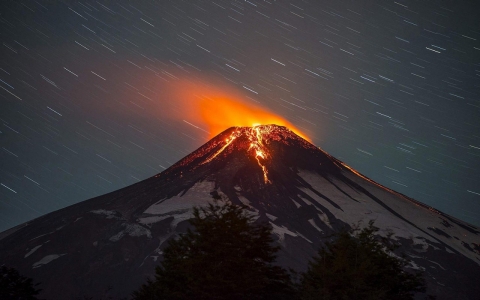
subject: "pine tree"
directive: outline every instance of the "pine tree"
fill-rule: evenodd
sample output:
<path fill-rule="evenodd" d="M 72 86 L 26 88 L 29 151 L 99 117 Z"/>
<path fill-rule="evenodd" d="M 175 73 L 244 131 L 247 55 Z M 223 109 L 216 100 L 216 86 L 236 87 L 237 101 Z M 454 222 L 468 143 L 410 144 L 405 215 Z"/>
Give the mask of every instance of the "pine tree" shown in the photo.
<path fill-rule="evenodd" d="M 5 300 L 32 300 L 37 299 L 36 296 L 42 290 L 34 288 L 39 284 L 34 285 L 32 279 L 21 275 L 16 269 L 7 267 L 4 265 L 0 267 L 0 299 Z"/>
<path fill-rule="evenodd" d="M 155 280 L 150 280 L 133 294 L 135 300 L 155 299 L 289 299 L 294 293 L 288 272 L 283 268 L 273 265 L 279 246 L 272 246 L 273 241 L 270 225 L 254 225 L 252 216 L 248 214 L 244 208 L 232 204 L 226 201 L 216 201 L 203 208 L 193 208 L 193 218 L 190 222 L 195 230 L 189 230 L 178 239 L 170 241 L 168 246 L 164 250 L 164 258 L 160 266 L 156 268 Z"/>
<path fill-rule="evenodd" d="M 392 253 L 398 246 L 392 242 L 391 235 L 381 239 L 374 234 L 379 230 L 373 225 L 373 221 L 369 221 L 369 226 L 361 230 L 356 236 L 351 236 L 353 232 L 343 231 L 338 234 L 336 239 L 320 249 L 317 256 L 309 263 L 308 271 L 301 276 L 300 290 L 301 298 L 306 300 L 313 299 L 367 299 L 371 300 L 378 299 L 404 300 L 413 299 L 415 292 L 425 292 L 425 284 L 421 273 L 413 273 L 405 271 L 408 261 L 401 257 L 396 256 Z"/>

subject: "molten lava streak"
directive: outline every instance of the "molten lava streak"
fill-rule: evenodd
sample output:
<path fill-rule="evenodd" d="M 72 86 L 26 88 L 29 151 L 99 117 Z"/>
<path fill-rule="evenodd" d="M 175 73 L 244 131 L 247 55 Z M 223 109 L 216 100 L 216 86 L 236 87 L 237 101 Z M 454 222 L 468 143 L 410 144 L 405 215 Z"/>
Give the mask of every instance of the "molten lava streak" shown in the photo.
<path fill-rule="evenodd" d="M 230 137 L 226 139 L 226 144 L 219 150 L 213 155 L 201 164 L 204 164 L 209 162 L 212 160 L 225 150 L 235 139 L 238 135 L 234 135 L 238 132 L 234 132 Z"/>
<path fill-rule="evenodd" d="M 260 127 L 258 126 L 252 127 L 250 132 L 247 131 L 248 137 L 251 143 L 250 142 L 249 152 L 252 148 L 254 151 L 254 155 L 259 165 L 262 169 L 264 175 L 264 179 L 265 183 L 271 183 L 268 179 L 268 172 L 265 165 L 263 165 L 260 159 L 265 160 L 269 158 L 269 153 L 268 155 L 267 149 L 263 143 L 262 134 L 270 134 L 271 128 L 267 126 Z"/>
<path fill-rule="evenodd" d="M 202 164 L 205 164 L 211 161 L 220 154 L 231 145 L 233 141 L 242 135 L 245 135 L 250 143 L 248 149 L 246 149 L 247 153 L 255 158 L 259 166 L 262 170 L 265 183 L 271 183 L 268 177 L 268 171 L 265 163 L 263 163 L 271 157 L 271 156 L 266 145 L 264 141 L 266 136 L 267 138 L 271 132 L 273 127 L 268 125 L 258 125 L 253 127 L 247 127 L 239 128 L 233 131 L 229 137 L 225 140 L 225 144 L 214 154 L 205 160 Z"/>

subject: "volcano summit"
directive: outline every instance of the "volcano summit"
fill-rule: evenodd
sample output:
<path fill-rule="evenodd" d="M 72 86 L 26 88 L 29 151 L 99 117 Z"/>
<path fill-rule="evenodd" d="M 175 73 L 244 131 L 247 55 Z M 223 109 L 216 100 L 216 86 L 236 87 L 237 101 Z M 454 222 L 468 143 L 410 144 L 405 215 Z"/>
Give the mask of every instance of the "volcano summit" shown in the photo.
<path fill-rule="evenodd" d="M 251 127 L 233 127 L 226 130 L 163 172 L 131 186 L 64 208 L 0 233 L 0 263 L 17 268 L 22 274 L 42 283 L 39 287 L 44 289 L 40 297 L 51 299 L 73 299 L 83 295 L 99 297 L 111 286 L 110 295 L 116 298 L 127 297 L 144 282 L 147 276 L 153 276 L 155 267 L 161 260 L 166 241 L 186 231 L 193 206 L 204 206 L 215 194 L 226 195 L 233 203 L 247 205 L 250 210 L 258 216 L 257 222 L 269 222 L 281 248 L 277 261 L 280 265 L 302 271 L 306 269 L 308 261 L 331 234 L 353 224 L 366 225 L 372 219 L 385 235 L 391 230 L 404 253 L 412 260 L 411 269 L 424 269 L 428 292 L 440 299 L 476 299 L 480 293 L 480 229 L 387 188 L 362 175 L 286 128 L 274 125 L 263 125 Z"/>

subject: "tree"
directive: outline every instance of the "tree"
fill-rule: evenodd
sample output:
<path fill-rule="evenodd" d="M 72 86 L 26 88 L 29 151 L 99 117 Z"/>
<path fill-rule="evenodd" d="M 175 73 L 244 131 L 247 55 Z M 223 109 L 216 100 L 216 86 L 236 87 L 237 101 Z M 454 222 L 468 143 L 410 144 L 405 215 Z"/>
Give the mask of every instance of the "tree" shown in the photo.
<path fill-rule="evenodd" d="M 3 265 L 0 268 L 0 299 L 11 300 L 32 300 L 37 299 L 36 296 L 42 290 L 34 288 L 39 284 L 33 285 L 33 280 L 24 276 L 20 275 L 16 269 L 7 267 Z"/>
<path fill-rule="evenodd" d="M 204 208 L 194 208 L 193 217 L 190 222 L 194 229 L 188 231 L 175 240 L 171 240 L 164 250 L 164 258 L 160 266 L 156 267 L 156 275 L 154 281 L 150 280 L 132 295 L 135 300 L 153 299 L 289 299 L 293 294 L 293 289 L 289 274 L 285 269 L 273 265 L 279 246 L 272 246 L 273 241 L 270 225 L 253 225 L 253 216 L 249 215 L 244 208 L 232 204 L 226 201 L 215 201 Z"/>
<path fill-rule="evenodd" d="M 414 299 L 414 292 L 425 292 L 425 284 L 421 273 L 413 273 L 405 271 L 405 267 L 410 263 L 403 257 L 394 256 L 393 251 L 399 246 L 392 242 L 391 234 L 383 238 L 374 235 L 379 231 L 370 220 L 369 226 L 361 230 L 356 236 L 352 236 L 357 230 L 340 232 L 335 240 L 322 247 L 310 263 L 307 272 L 301 275 L 300 292 L 301 298 L 306 300 L 311 299 L 392 299 Z"/>

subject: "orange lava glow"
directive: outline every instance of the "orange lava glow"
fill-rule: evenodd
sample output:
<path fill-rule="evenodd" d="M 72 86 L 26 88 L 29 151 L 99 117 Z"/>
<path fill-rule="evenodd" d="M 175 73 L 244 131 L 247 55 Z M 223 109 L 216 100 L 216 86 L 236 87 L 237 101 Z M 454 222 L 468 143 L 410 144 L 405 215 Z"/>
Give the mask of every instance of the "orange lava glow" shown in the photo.
<path fill-rule="evenodd" d="M 205 164 L 210 162 L 216 157 L 226 150 L 235 139 L 239 137 L 243 134 L 247 137 L 250 143 L 247 152 L 251 152 L 257 161 L 258 164 L 262 170 L 265 184 L 271 183 L 268 177 L 268 171 L 264 161 L 271 157 L 266 146 L 263 142 L 263 138 L 264 136 L 268 137 L 271 132 L 272 127 L 267 125 L 268 126 L 254 126 L 250 128 L 237 129 L 232 132 L 229 138 L 225 139 L 225 144 L 214 154 L 203 162 L 200 164 Z"/>
<path fill-rule="evenodd" d="M 251 131 L 248 135 L 251 143 L 249 149 L 254 149 L 255 153 L 255 157 L 259 166 L 262 168 L 265 183 L 270 183 L 268 176 L 268 172 L 266 167 L 259 158 L 261 158 L 264 160 L 268 158 L 268 154 L 267 149 L 263 143 L 263 137 L 262 139 L 263 134 L 269 135 L 269 129 L 268 127 L 263 130 L 259 127 L 254 126 Z"/>
<path fill-rule="evenodd" d="M 210 162 L 212 160 L 225 150 L 235 139 L 236 137 L 236 132 L 234 132 L 229 138 L 225 140 L 226 144 L 212 156 L 202 163 L 203 164 Z"/>
<path fill-rule="evenodd" d="M 230 87 L 218 84 L 212 85 L 213 79 L 209 82 L 195 78 L 189 79 L 179 79 L 173 82 L 170 82 L 166 89 L 171 102 L 174 107 L 171 113 L 169 112 L 167 117 L 173 118 L 179 121 L 184 121 L 191 125 L 208 132 L 210 139 L 224 130 L 233 126 L 247 126 L 249 127 L 262 124 L 274 124 L 287 127 L 298 135 L 307 140 L 310 141 L 308 137 L 289 122 L 280 116 L 261 106 L 253 100 L 246 97 L 250 91 L 242 93 Z"/>

